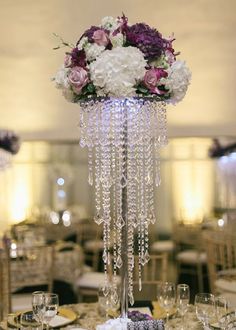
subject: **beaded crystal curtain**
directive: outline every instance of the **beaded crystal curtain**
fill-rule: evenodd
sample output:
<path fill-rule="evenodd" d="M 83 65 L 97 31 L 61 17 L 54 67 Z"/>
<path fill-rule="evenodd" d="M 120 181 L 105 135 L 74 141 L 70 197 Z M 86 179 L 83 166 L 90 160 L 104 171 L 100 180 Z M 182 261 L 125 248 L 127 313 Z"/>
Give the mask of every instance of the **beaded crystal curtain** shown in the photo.
<path fill-rule="evenodd" d="M 99 225 L 103 224 L 104 246 L 103 257 L 106 283 L 104 289 L 106 295 L 106 286 L 108 282 L 107 269 L 109 264 L 113 262 L 114 281 L 113 285 L 115 293 L 113 295 L 114 299 L 118 299 L 116 277 L 118 269 L 122 267 L 122 229 L 127 223 L 128 237 L 127 247 L 128 269 L 128 294 L 130 303 L 134 304 L 133 289 L 134 245 L 134 238 L 137 237 L 139 270 L 139 290 L 142 286 L 141 280 L 142 268 L 149 260 L 148 243 L 148 226 L 156 221 L 154 206 L 154 185 L 159 186 L 160 182 L 160 162 L 159 149 L 167 144 L 166 129 L 166 115 L 165 102 L 159 102 L 147 100 L 140 98 L 129 98 L 119 99 L 107 98 L 109 99 L 93 100 L 81 103 L 81 118 L 80 122 L 81 132 L 80 146 L 88 148 L 88 164 L 89 174 L 88 178 L 89 184 L 95 186 L 95 203 L 96 209 L 95 222 Z M 124 215 L 124 206 L 126 210 Z M 111 259 L 111 251 L 113 256 Z"/>

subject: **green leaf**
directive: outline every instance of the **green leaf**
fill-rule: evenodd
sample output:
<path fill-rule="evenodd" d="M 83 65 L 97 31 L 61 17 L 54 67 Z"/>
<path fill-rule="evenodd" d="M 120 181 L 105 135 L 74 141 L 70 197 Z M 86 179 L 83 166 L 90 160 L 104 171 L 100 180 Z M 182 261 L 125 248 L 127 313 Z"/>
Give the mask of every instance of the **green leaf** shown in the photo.
<path fill-rule="evenodd" d="M 145 87 L 139 86 L 138 85 L 137 89 L 140 93 L 147 94 L 148 92 L 148 91 Z"/>
<path fill-rule="evenodd" d="M 91 83 L 90 82 L 87 86 L 87 88 L 88 92 L 92 94 L 93 93 L 95 92 L 95 86 Z"/>

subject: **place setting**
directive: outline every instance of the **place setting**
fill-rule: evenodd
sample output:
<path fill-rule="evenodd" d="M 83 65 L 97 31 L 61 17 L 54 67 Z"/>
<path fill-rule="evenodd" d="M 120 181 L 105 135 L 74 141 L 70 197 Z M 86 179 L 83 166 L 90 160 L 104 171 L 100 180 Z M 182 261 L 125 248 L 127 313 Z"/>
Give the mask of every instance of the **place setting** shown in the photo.
<path fill-rule="evenodd" d="M 36 291 L 32 293 L 32 310 L 28 311 L 24 311 L 16 314 L 9 315 L 7 322 L 8 322 L 9 327 L 13 328 L 28 329 L 41 329 L 60 328 L 74 322 L 78 316 L 78 315 L 70 309 L 59 307 L 59 298 L 57 294 L 53 293 L 49 293 L 41 291 Z"/>

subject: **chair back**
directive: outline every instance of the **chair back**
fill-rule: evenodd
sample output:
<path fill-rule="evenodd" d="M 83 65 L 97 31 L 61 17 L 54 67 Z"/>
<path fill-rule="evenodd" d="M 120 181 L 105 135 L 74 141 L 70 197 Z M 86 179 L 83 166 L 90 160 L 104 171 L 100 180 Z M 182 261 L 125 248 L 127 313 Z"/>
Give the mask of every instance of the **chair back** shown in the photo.
<path fill-rule="evenodd" d="M 102 236 L 102 227 L 98 225 L 91 220 L 87 220 L 89 221 L 78 223 L 76 226 L 77 243 L 82 246 L 83 246 L 86 241 L 95 240 L 97 240 L 101 238 Z"/>
<path fill-rule="evenodd" d="M 54 279 L 66 282 L 75 287 L 78 277 L 83 273 L 84 260 L 84 256 L 82 248 L 78 244 L 71 242 L 58 242 L 54 247 L 55 251 L 54 270 Z"/>
<path fill-rule="evenodd" d="M 8 253 L 7 250 L 1 249 L 0 250 L 0 320 L 1 322 L 8 313 L 9 313 L 11 309 L 10 284 L 9 263 Z"/>
<path fill-rule="evenodd" d="M 52 291 L 53 277 L 53 268 L 54 252 L 52 246 L 26 246 L 19 244 L 15 244 L 14 249 L 9 250 L 10 254 L 9 256 L 10 264 L 11 288 L 12 292 L 24 287 L 43 285 L 48 285 L 48 291 Z"/>
<path fill-rule="evenodd" d="M 214 284 L 217 279 L 219 275 L 219 272 L 224 270 L 236 268 L 236 235 L 231 232 L 218 230 L 210 231 L 211 230 L 204 232 L 204 237 L 207 255 L 207 263 L 211 290 L 214 294 L 216 288 Z"/>
<path fill-rule="evenodd" d="M 134 288 L 134 300 L 156 300 L 157 290 L 157 284 L 160 282 L 165 282 L 167 279 L 167 271 L 168 257 L 167 253 L 162 253 L 160 254 L 150 255 L 150 259 L 148 263 L 142 268 L 142 291 L 139 291 L 139 273 L 138 256 L 135 256 L 134 279 L 133 278 Z"/>
<path fill-rule="evenodd" d="M 176 247 L 178 251 L 185 249 L 194 249 L 199 250 L 199 251 L 204 249 L 204 245 L 202 233 L 203 232 L 201 226 L 195 225 L 190 225 L 176 224 L 173 229 L 174 234 L 173 237 L 174 242 L 175 240 Z"/>

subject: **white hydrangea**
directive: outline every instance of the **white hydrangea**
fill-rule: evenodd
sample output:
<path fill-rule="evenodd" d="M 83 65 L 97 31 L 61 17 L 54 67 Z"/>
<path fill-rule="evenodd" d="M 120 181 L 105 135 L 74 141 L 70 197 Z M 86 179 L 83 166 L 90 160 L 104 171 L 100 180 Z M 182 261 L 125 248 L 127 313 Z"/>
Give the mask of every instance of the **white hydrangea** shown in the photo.
<path fill-rule="evenodd" d="M 88 43 L 88 37 L 85 37 L 81 38 L 81 39 L 78 45 L 77 46 L 78 50 L 83 50 L 81 49 L 85 48 Z"/>
<path fill-rule="evenodd" d="M 85 46 L 84 50 L 85 50 L 87 60 L 91 62 L 92 61 L 99 57 L 101 53 L 105 50 L 105 47 L 103 46 L 99 46 L 98 44 L 94 43 L 89 43 Z"/>
<path fill-rule="evenodd" d="M 75 94 L 74 93 L 71 89 L 72 88 L 66 88 L 62 90 L 62 93 L 65 98 L 68 102 L 74 102 L 75 98 Z"/>
<path fill-rule="evenodd" d="M 166 87 L 170 89 L 171 94 L 171 98 L 169 100 L 170 103 L 175 104 L 181 101 L 184 97 L 191 79 L 191 73 L 184 61 L 175 61 L 167 71 L 168 71 L 168 76 L 166 79 L 165 83 Z"/>
<path fill-rule="evenodd" d="M 101 27 L 110 31 L 113 31 L 119 27 L 119 23 L 117 19 L 118 18 L 114 18 L 111 16 L 107 16 L 103 18 L 101 22 Z"/>
<path fill-rule="evenodd" d="M 105 94 L 111 96 L 119 97 L 126 96 L 131 96 L 135 95 L 135 91 L 134 87 L 137 82 L 143 79 L 146 69 L 145 71 L 146 62 L 141 51 L 137 48 L 129 46 L 131 47 L 116 47 L 111 50 L 107 50 L 102 53 L 94 62 L 90 64 L 90 69 L 91 79 L 96 87 L 99 89 L 103 89 Z"/>
<path fill-rule="evenodd" d="M 124 35 L 121 33 L 119 33 L 113 36 L 111 33 L 110 37 L 110 40 L 112 44 L 113 47 L 123 46 L 125 40 L 124 39 Z"/>
<path fill-rule="evenodd" d="M 60 89 L 69 88 L 68 76 L 69 68 L 65 68 L 63 65 L 58 71 L 55 76 L 53 80 L 55 81 L 56 87 L 56 88 Z"/>

